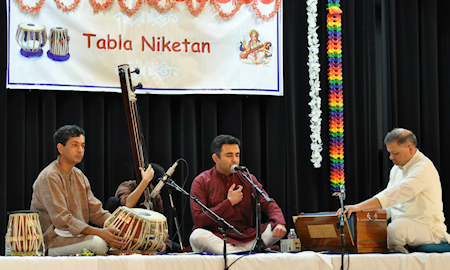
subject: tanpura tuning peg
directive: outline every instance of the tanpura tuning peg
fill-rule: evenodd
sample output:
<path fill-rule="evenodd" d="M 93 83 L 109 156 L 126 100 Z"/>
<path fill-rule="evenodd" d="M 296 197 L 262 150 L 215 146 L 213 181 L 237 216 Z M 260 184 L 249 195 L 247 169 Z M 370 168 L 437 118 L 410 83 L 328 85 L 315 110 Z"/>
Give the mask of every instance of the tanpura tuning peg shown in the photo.
<path fill-rule="evenodd" d="M 140 70 L 137 66 L 136 69 L 132 72 L 130 73 L 134 73 L 139 74 L 140 72 Z"/>
<path fill-rule="evenodd" d="M 136 88 L 142 89 L 143 87 L 142 83 L 140 81 L 136 86 Z"/>

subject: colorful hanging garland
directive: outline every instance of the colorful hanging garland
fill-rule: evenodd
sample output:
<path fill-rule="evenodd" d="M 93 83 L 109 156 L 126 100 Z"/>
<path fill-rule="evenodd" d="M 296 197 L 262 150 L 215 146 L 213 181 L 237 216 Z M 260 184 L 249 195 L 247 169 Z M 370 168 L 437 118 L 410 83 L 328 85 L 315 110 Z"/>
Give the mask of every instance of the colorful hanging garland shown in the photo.
<path fill-rule="evenodd" d="M 328 10 L 327 21 L 328 39 L 327 46 L 328 68 L 329 94 L 329 102 L 330 118 L 329 122 L 330 140 L 330 166 L 331 188 L 333 195 L 338 195 L 341 187 L 345 183 L 344 164 L 344 128 L 343 105 L 343 95 L 342 56 L 342 31 L 341 17 L 342 11 L 340 8 L 340 0 L 328 0 L 327 9 Z"/>
<path fill-rule="evenodd" d="M 321 152 L 323 149 L 321 135 L 321 99 L 319 95 L 321 90 L 320 85 L 320 77 L 319 48 L 320 46 L 317 31 L 318 27 L 316 23 L 317 19 L 317 10 L 318 0 L 307 0 L 307 15 L 308 31 L 307 35 L 309 56 L 308 57 L 309 75 L 310 93 L 311 101 L 308 103 L 311 108 L 310 118 L 311 140 L 311 148 L 312 152 L 311 157 L 311 161 L 315 168 L 320 168 L 322 159 Z"/>

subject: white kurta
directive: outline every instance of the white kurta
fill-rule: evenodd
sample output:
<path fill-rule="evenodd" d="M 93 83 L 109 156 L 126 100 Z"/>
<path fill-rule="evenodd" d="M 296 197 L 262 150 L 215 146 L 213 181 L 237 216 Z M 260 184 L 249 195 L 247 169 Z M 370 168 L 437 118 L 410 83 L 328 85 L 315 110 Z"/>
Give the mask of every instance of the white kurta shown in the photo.
<path fill-rule="evenodd" d="M 445 219 L 443 211 L 442 190 L 439 174 L 432 161 L 417 149 L 417 151 L 410 161 L 403 166 L 394 165 L 390 172 L 390 179 L 386 189 L 374 196 L 380 201 L 382 208 L 386 210 L 390 218 L 394 221 L 402 218 L 416 221 L 425 225 L 430 228 L 431 233 L 438 241 L 450 241 L 450 235 L 446 232 L 447 228 L 444 223 Z"/>

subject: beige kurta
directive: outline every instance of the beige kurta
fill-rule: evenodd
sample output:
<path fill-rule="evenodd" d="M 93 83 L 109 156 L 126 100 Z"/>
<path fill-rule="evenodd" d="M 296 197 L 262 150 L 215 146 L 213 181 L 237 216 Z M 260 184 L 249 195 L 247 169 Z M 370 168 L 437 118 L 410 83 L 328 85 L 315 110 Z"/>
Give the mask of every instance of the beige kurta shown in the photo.
<path fill-rule="evenodd" d="M 62 168 L 56 159 L 41 172 L 33 185 L 33 192 L 30 210 L 38 210 L 40 222 L 44 236 L 44 241 L 47 248 L 69 245 L 93 238 L 93 235 L 83 235 L 79 236 L 83 230 L 89 226 L 88 223 L 91 222 L 102 227 L 106 219 L 110 216 L 109 212 L 103 209 L 101 201 L 94 197 L 89 181 L 80 169 L 73 167 L 70 173 L 66 173 Z M 58 236 L 54 230 L 55 228 L 70 232 L 74 237 L 66 237 Z"/>

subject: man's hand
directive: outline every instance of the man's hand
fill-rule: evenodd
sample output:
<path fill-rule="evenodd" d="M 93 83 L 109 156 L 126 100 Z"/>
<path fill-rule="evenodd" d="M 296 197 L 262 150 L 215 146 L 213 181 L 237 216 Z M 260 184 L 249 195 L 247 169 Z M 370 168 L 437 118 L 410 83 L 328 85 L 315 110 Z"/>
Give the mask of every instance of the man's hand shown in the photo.
<path fill-rule="evenodd" d="M 285 236 L 287 232 L 287 230 L 284 224 L 280 224 L 276 225 L 272 232 L 272 236 L 275 238 L 281 238 Z"/>
<path fill-rule="evenodd" d="M 228 191 L 228 193 L 227 197 L 230 201 L 232 205 L 233 206 L 237 204 L 242 201 L 243 197 L 243 193 L 242 192 L 243 186 L 241 185 L 239 185 L 237 189 L 235 189 L 236 185 L 236 184 L 233 183 Z"/>
<path fill-rule="evenodd" d="M 115 247 L 120 247 L 126 244 L 126 239 L 122 237 L 115 234 L 121 232 L 117 229 L 109 227 L 105 228 L 100 228 L 89 226 L 88 226 L 81 232 L 82 234 L 91 235 L 96 235 L 100 237 L 107 242 L 110 246 Z"/>
<path fill-rule="evenodd" d="M 344 214 L 346 214 L 347 218 L 350 218 L 352 213 L 358 212 L 359 211 L 377 209 L 382 208 L 380 201 L 375 197 L 374 197 L 354 205 L 345 205 L 344 208 Z M 342 208 L 337 209 L 337 217 L 338 215 L 339 217 L 342 212 Z"/>
<path fill-rule="evenodd" d="M 352 213 L 360 211 L 362 209 L 359 209 L 358 205 L 348 205 L 344 206 L 344 214 L 346 214 L 348 220 L 350 218 Z M 342 208 L 339 208 L 336 214 L 338 215 L 336 216 L 340 216 L 342 212 Z"/>
<path fill-rule="evenodd" d="M 98 236 L 105 240 L 111 247 L 120 247 L 126 244 L 126 239 L 123 237 L 117 235 L 114 233 L 119 233 L 119 230 L 114 228 L 108 227 L 99 230 Z"/>

